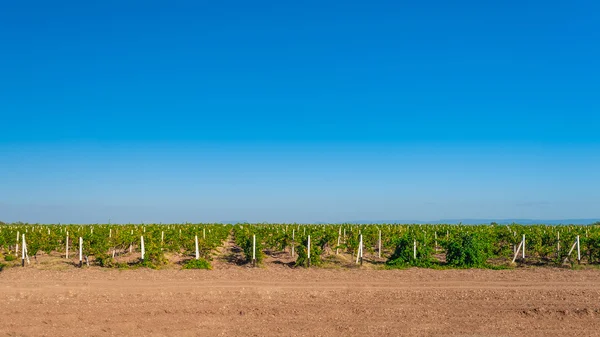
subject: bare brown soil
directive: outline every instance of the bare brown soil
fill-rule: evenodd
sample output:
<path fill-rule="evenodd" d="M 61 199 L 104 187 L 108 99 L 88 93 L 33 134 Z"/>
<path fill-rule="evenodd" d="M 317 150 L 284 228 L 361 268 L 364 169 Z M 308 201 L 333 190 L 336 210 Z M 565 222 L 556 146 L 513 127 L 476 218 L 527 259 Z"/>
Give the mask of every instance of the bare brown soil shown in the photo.
<path fill-rule="evenodd" d="M 115 270 L 95 268 L 52 270 L 29 268 L 9 268 L 0 273 L 0 336 L 307 336 L 562 336 L 600 336 L 600 270 L 573 270 L 538 268 L 499 271 L 487 270 L 438 270 L 416 269 L 405 270 L 339 269 L 291 269 L 282 264 L 253 269 L 229 264 L 227 268 L 218 268 L 212 271 L 190 270 Z"/>

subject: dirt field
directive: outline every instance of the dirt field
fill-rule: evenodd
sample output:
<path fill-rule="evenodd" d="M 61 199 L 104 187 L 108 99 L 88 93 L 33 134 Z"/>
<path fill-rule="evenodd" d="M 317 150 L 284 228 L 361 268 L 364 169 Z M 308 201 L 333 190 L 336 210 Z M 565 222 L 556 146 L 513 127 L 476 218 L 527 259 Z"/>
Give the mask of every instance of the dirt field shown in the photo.
<path fill-rule="evenodd" d="M 600 270 L 577 271 L 545 268 L 497 271 L 489 270 L 361 270 L 293 269 L 282 267 L 252 269 L 239 267 L 208 271 L 188 270 L 113 270 L 99 269 L 41 270 L 29 268 L 10 268 L 0 273 L 0 336 L 281 336 L 393 336 L 404 335 L 427 336 L 600 336 Z"/>

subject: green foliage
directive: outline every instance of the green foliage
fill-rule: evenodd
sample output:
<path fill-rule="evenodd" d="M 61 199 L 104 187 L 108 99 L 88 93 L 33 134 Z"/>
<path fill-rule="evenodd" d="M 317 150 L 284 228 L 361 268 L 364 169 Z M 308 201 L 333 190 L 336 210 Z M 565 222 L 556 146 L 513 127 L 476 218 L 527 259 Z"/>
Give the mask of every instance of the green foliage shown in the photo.
<path fill-rule="evenodd" d="M 297 252 L 298 256 L 295 265 L 300 266 L 307 267 L 309 262 L 308 253 L 308 237 L 302 241 L 302 243 L 297 248 Z M 322 260 L 321 255 L 323 250 L 319 244 L 319 243 L 323 244 L 323 240 L 322 242 L 317 241 L 317 243 L 311 241 L 310 254 L 310 266 L 318 266 L 322 264 Z"/>
<path fill-rule="evenodd" d="M 491 250 L 491 246 L 488 240 L 487 240 L 480 235 L 473 233 L 462 232 L 451 239 L 446 245 L 446 261 L 448 265 L 461 268 L 471 268 L 476 267 L 481 268 L 487 266 L 487 259 Z"/>
<path fill-rule="evenodd" d="M 599 263 L 600 261 L 600 235 L 596 234 L 585 239 L 581 242 L 587 249 L 588 253 L 588 259 L 589 263 Z"/>
<path fill-rule="evenodd" d="M 337 251 L 356 257 L 361 234 L 363 238 L 364 255 L 368 259 L 377 255 L 378 233 L 382 233 L 382 257 L 388 257 L 388 266 L 394 268 L 406 266 L 422 266 L 434 268 L 448 268 L 481 265 L 482 259 L 474 254 L 463 253 L 463 245 L 472 246 L 472 251 L 482 251 L 488 261 L 504 263 L 512 260 L 514 247 L 526 236 L 526 258 L 518 263 L 562 263 L 576 239 L 580 236 L 582 265 L 600 264 L 600 223 L 589 225 L 506 225 L 490 224 L 474 226 L 437 224 L 433 225 L 409 225 L 387 224 L 369 225 L 347 224 L 322 225 L 274 224 L 244 224 L 238 225 L 208 224 L 172 224 L 116 225 L 112 224 L 76 225 L 44 225 L 20 223 L 0 224 L 0 256 L 7 256 L 6 260 L 12 259 L 17 244 L 21 247 L 21 236 L 25 234 L 30 258 L 41 252 L 54 256 L 64 256 L 67 233 L 68 231 L 71 259 L 76 259 L 79 237 L 84 239 L 83 252 L 92 264 L 101 267 L 131 267 L 144 266 L 158 268 L 167 262 L 164 254 L 177 255 L 184 260 L 195 254 L 195 236 L 198 236 L 199 257 L 209 261 L 214 249 L 221 246 L 232 230 L 235 243 L 242 248 L 247 262 L 251 262 L 252 250 L 252 235 L 256 235 L 257 241 L 256 253 L 259 264 L 267 253 L 280 256 L 294 247 L 297 258 L 297 265 L 306 265 L 307 251 L 307 236 L 311 235 L 311 265 L 317 266 Z M 434 248 L 439 249 L 444 248 L 449 256 L 448 265 L 439 265 L 432 256 Z M 145 238 L 145 261 L 130 262 L 140 256 L 140 236 Z M 478 241 L 483 241 L 483 248 L 462 239 L 465 233 L 474 235 Z M 417 240 L 417 258 L 412 258 L 413 241 Z M 569 260 L 575 261 L 575 250 Z M 113 260 L 113 251 L 117 252 Z M 128 251 L 131 244 L 132 252 Z"/>
<path fill-rule="evenodd" d="M 4 260 L 8 262 L 16 260 L 16 257 L 13 255 L 5 255 L 4 258 Z"/>
<path fill-rule="evenodd" d="M 201 258 L 199 259 L 193 259 L 189 260 L 184 264 L 182 268 L 185 269 L 202 269 L 211 270 L 212 268 L 211 264 L 206 260 Z"/>
<path fill-rule="evenodd" d="M 234 230 L 235 243 L 242 248 L 247 263 L 251 263 L 253 254 L 253 235 L 256 235 L 255 259 L 257 264 L 261 264 L 264 258 L 263 245 L 261 241 L 262 236 L 254 234 L 249 230 L 250 226 L 236 226 Z"/>
<path fill-rule="evenodd" d="M 416 239 L 411 233 L 406 233 L 398 238 L 395 243 L 395 250 L 385 264 L 389 267 L 405 267 L 409 266 L 428 267 L 432 265 L 433 261 L 431 257 L 432 255 L 432 251 L 431 246 L 427 245 L 427 241 L 424 237 L 421 242 L 417 242 L 416 257 L 415 260 L 414 247 Z"/>
<path fill-rule="evenodd" d="M 142 265 L 149 268 L 156 269 L 162 266 L 167 264 L 167 260 L 160 245 L 160 238 L 156 238 L 152 236 L 152 235 L 149 231 L 144 238 L 145 240 L 145 254 L 143 262 L 142 260 Z"/>

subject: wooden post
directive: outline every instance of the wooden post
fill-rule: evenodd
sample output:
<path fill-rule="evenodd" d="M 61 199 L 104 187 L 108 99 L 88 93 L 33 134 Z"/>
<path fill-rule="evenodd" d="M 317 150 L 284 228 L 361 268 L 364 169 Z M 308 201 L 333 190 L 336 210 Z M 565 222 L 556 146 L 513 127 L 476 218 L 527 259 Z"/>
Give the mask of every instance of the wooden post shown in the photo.
<path fill-rule="evenodd" d="M 205 240 L 205 228 L 203 228 L 203 240 Z"/>
<path fill-rule="evenodd" d="M 145 250 L 144 239 L 142 235 L 140 239 L 141 249 L 141 260 L 143 261 L 145 258 Z"/>
<path fill-rule="evenodd" d="M 438 250 L 437 235 L 437 231 L 435 231 L 434 234 L 434 241 L 435 239 L 434 246 L 434 250 L 436 254 Z"/>
<path fill-rule="evenodd" d="M 196 234 L 195 239 L 195 259 L 198 260 L 199 258 L 199 251 L 198 238 Z"/>
<path fill-rule="evenodd" d="M 161 246 L 164 242 L 164 231 L 162 231 L 161 234 Z"/>
<path fill-rule="evenodd" d="M 307 258 L 308 256 L 307 263 L 307 267 L 310 267 L 311 263 L 311 246 L 310 235 L 308 235 L 307 248 Z"/>
<path fill-rule="evenodd" d="M 253 235 L 253 244 L 252 257 L 252 261 L 253 267 L 256 267 L 256 237 L 257 236 Z"/>
<path fill-rule="evenodd" d="M 381 230 L 379 230 L 378 243 L 378 258 L 381 258 L 382 243 L 381 234 L 382 236 L 381 231 Z"/>
<path fill-rule="evenodd" d="M 82 262 L 83 258 L 82 254 L 83 238 L 81 237 L 79 237 L 79 266 L 81 269 L 82 265 Z"/>
<path fill-rule="evenodd" d="M 66 240 L 66 259 L 69 259 L 69 235 L 67 231 Z"/>

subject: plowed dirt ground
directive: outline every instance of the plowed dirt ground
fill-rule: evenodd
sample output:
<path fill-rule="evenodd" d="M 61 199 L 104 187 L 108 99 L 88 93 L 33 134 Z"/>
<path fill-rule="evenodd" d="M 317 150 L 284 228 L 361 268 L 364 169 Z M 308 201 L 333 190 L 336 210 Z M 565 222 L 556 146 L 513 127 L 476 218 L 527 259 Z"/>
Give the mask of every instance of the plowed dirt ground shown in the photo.
<path fill-rule="evenodd" d="M 401 270 L 339 269 L 294 269 L 283 266 L 273 265 L 254 269 L 237 266 L 209 271 L 191 270 L 114 270 L 95 268 L 56 270 L 43 270 L 32 268 L 9 268 L 0 273 L 0 336 L 401 336 L 600 336 L 600 270 L 571 270 L 552 268 L 530 268 L 511 270 L 439 270 L 417 269 Z"/>

